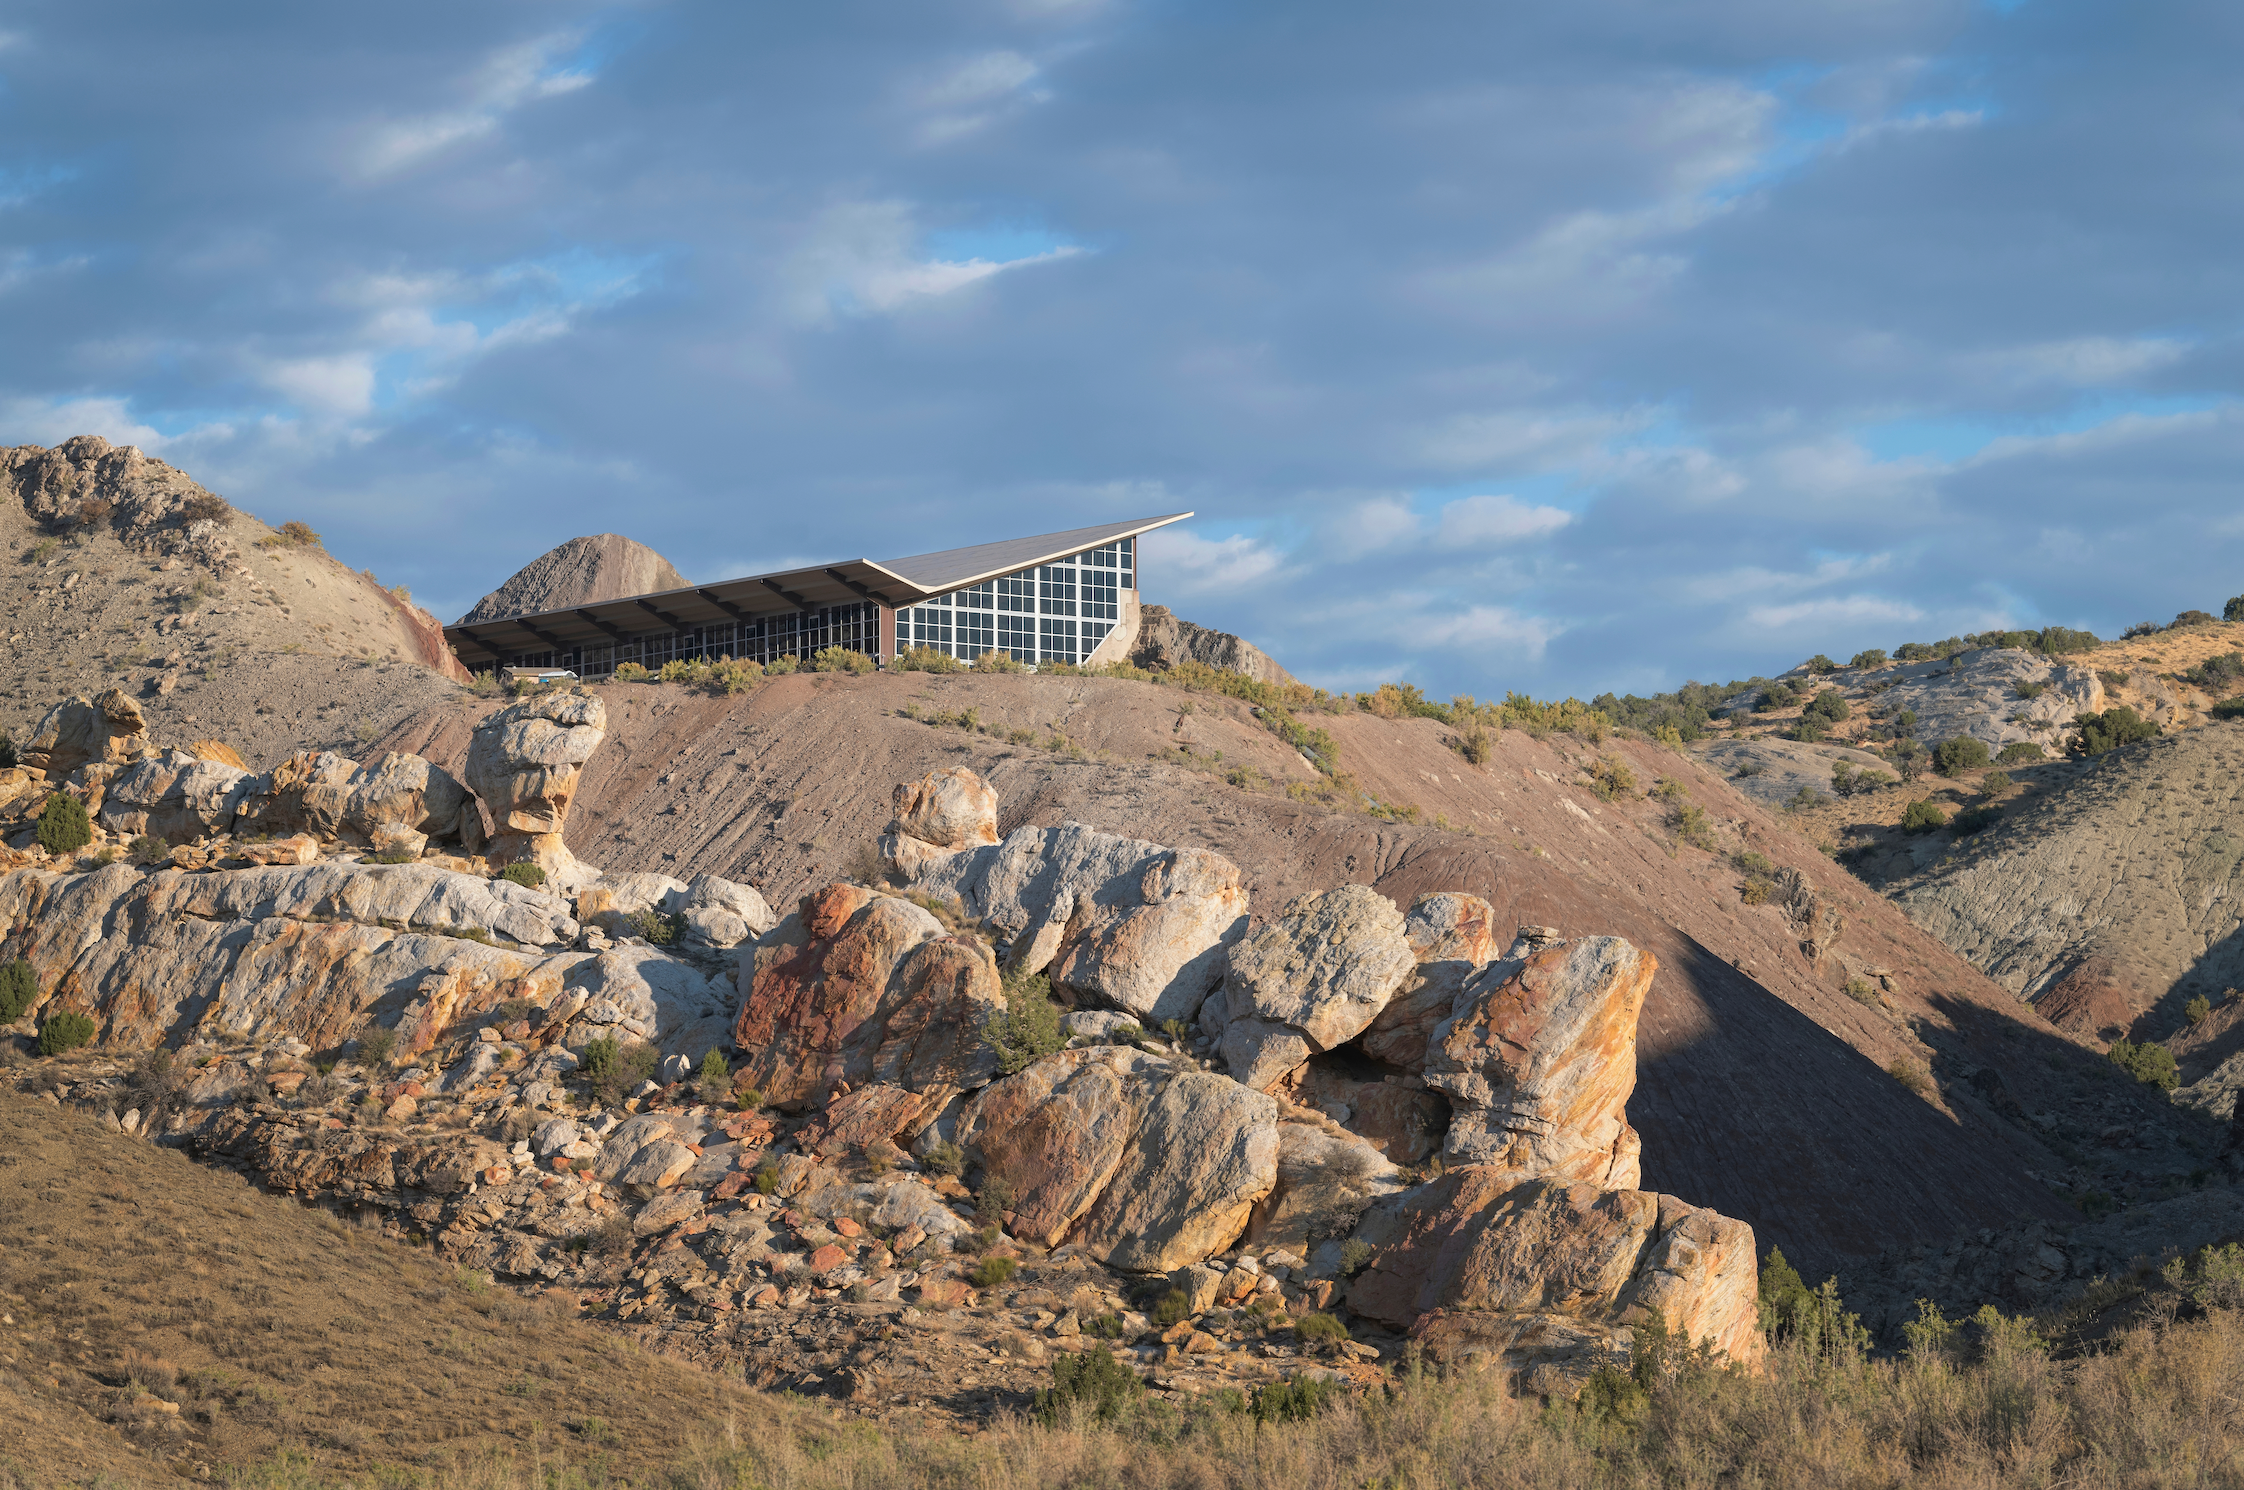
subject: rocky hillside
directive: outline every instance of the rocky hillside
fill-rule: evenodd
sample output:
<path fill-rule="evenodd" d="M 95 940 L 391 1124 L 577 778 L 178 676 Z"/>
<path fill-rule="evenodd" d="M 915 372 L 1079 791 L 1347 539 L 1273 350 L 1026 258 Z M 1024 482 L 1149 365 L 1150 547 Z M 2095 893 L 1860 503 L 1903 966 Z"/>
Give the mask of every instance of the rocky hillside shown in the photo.
<path fill-rule="evenodd" d="M 2057 1191 L 2155 1191 L 2203 1164 L 2194 1119 L 2102 1081 L 2102 1063 L 1831 864 L 1786 824 L 1692 761 L 1649 744 L 1505 730 L 1475 766 L 1439 721 L 1356 711 L 1301 716 L 1325 732 L 1354 783 L 1347 796 L 1236 699 L 1116 678 L 795 674 L 731 699 L 672 684 L 605 687 L 609 743 L 588 765 L 569 844 L 587 862 L 647 866 L 684 880 L 704 871 L 754 885 L 780 907 L 863 859 L 893 810 L 879 783 L 967 764 L 999 792 L 1002 831 L 1067 823 L 1213 851 L 1241 868 L 1257 925 L 1302 894 L 1362 883 L 1405 906 L 1422 893 L 1457 889 L 1489 900 L 1497 923 L 1622 935 L 1660 959 L 1642 1022 L 1642 1078 L 1630 1106 L 1649 1183 L 1751 1221 L 1762 1236 L 1815 1265 L 2033 1215 L 2069 1214 Z M 380 743 L 445 762 L 462 760 L 482 704 L 433 710 Z M 2119 1154 L 2094 1145 L 2110 1101 L 2149 1146 Z M 1791 870 L 1800 889 L 1748 904 L 1747 890 Z M 1682 796 L 1647 795 L 1664 776 Z M 1921 1096 L 1890 1070 L 1925 1081 Z"/>
<path fill-rule="evenodd" d="M 281 1194 L 264 1194 L 241 1174 L 120 1131 L 110 1106 L 67 1101 L 70 1084 L 22 1093 L 0 1082 L 0 1245 L 9 1263 L 0 1287 L 0 1483 L 25 1487 L 216 1482 L 289 1452 L 331 1484 L 376 1470 L 440 1476 L 448 1463 L 495 1449 L 553 1466 L 601 1457 L 612 1473 L 652 1479 L 673 1467 L 690 1438 L 723 1433 L 726 1421 L 789 1422 L 789 1406 L 669 1360 L 631 1350 L 578 1316 L 573 1300 L 510 1295 L 444 1261 Z M 68 1075 L 82 1083 L 102 1066 L 72 1065 Z"/>
<path fill-rule="evenodd" d="M 302 524 L 271 529 L 163 463 L 89 435 L 48 450 L 33 446 L 0 449 L 0 566 L 11 574 L 0 609 L 0 732 L 19 740 L 59 697 L 122 688 L 162 733 L 179 740 L 220 736 L 246 759 L 263 766 L 304 745 L 347 745 L 373 737 L 401 715 L 448 697 L 467 676 L 443 643 L 440 623 L 401 594 L 333 559 Z"/>
<path fill-rule="evenodd" d="M 687 581 L 665 557 L 643 545 L 614 533 L 573 538 L 539 556 L 482 599 L 461 619 L 466 624 L 684 587 Z"/>
<path fill-rule="evenodd" d="M 2162 1040 L 2183 1023 L 2183 1005 L 2196 996 L 2217 1004 L 2244 982 L 2244 910 L 2234 886 L 2244 859 L 2244 797 L 2235 784 L 2244 759 L 2244 724 L 2221 723 L 2113 752 L 2076 768 L 2060 790 L 2030 790 L 2010 802 L 1996 824 L 1959 842 L 1939 834 L 1940 857 L 1885 886 L 1911 917 L 2021 996 L 2040 996 L 2092 961 L 2109 969 L 2104 978 L 2128 1011 L 2120 1032 Z"/>

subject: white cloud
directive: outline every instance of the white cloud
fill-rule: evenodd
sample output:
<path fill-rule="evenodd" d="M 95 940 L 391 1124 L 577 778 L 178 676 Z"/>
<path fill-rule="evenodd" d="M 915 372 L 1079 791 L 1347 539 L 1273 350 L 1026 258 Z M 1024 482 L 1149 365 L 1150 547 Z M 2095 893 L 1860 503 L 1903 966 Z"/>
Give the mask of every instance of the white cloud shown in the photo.
<path fill-rule="evenodd" d="M 1282 558 L 1272 546 L 1239 534 L 1214 541 L 1176 528 L 1164 528 L 1141 537 L 1141 589 L 1149 570 L 1155 591 L 1197 596 L 1240 589 L 1264 582 L 1281 569 Z"/>
<path fill-rule="evenodd" d="M 1007 270 L 1074 257 L 1083 251 L 1073 244 L 1008 260 L 975 258 L 959 261 L 920 258 L 914 250 L 919 233 L 910 209 L 901 202 L 868 202 L 829 208 L 814 220 L 781 272 L 788 305 L 796 320 L 811 323 L 829 320 L 834 313 L 894 311 L 916 299 L 943 296 Z"/>
<path fill-rule="evenodd" d="M 1962 357 L 1962 366 L 1976 375 L 2024 386 L 2047 384 L 2085 388 L 2120 382 L 2170 366 L 2187 355 L 2191 344 L 2185 340 L 2163 337 L 2131 338 L 2087 337 L 2035 343 Z"/>
<path fill-rule="evenodd" d="M 574 32 L 554 34 L 494 52 L 464 84 L 462 105 L 380 125 L 369 129 L 357 153 L 357 168 L 365 176 L 381 176 L 400 170 L 456 144 L 492 133 L 507 114 L 534 101 L 577 91 L 595 81 L 591 72 L 556 69 L 554 59 L 575 49 L 582 39 Z"/>
<path fill-rule="evenodd" d="M 156 429 L 139 421 L 124 398 L 91 396 L 59 399 L 17 398 L 0 404 L 0 444 L 28 443 L 51 447 L 81 435 L 96 434 L 115 444 L 133 445 L 157 453 L 170 441 Z"/>
<path fill-rule="evenodd" d="M 1379 498 L 1357 504 L 1338 513 L 1331 523 L 1328 541 L 1344 555 L 1357 555 L 1378 551 L 1414 540 L 1420 536 L 1420 520 L 1405 501 L 1395 498 Z"/>
<path fill-rule="evenodd" d="M 1605 443 L 1648 421 L 1643 411 L 1596 411 L 1550 412 L 1511 410 L 1498 412 L 1455 415 L 1411 438 L 1412 455 L 1444 469 L 1503 467 L 1543 468 L 1589 460 Z"/>
<path fill-rule="evenodd" d="M 1572 514 L 1556 507 L 1526 505 L 1510 495 L 1478 495 L 1444 504 L 1439 517 L 1439 538 L 1445 546 L 1473 546 L 1538 538 L 1557 531 L 1572 522 Z"/>
<path fill-rule="evenodd" d="M 269 363 L 262 371 L 263 382 L 298 405 L 316 413 L 356 417 L 371 411 L 376 382 L 372 355 L 363 351 L 320 357 L 309 357 Z"/>
<path fill-rule="evenodd" d="M 1453 616 L 1422 616 L 1409 629 L 1406 638 L 1416 651 L 1430 647 L 1496 654 L 1506 660 L 1530 662 L 1540 661 L 1550 641 L 1564 632 L 1566 626 L 1546 618 L 1527 615 L 1503 606 L 1474 605 Z"/>
<path fill-rule="evenodd" d="M 1809 600 L 1781 606 L 1754 606 L 1745 611 L 1745 623 L 1752 628 L 1771 631 L 1798 628 L 1828 628 L 1919 621 L 1925 613 L 1914 605 L 1885 597 L 1861 595 Z"/>
<path fill-rule="evenodd" d="M 918 138 L 923 145 L 939 145 L 977 132 L 1006 114 L 1050 99 L 1050 90 L 1039 86 L 1041 71 L 1035 62 L 1016 51 L 1000 50 L 982 54 L 957 65 L 920 92 L 916 103 L 929 114 L 918 127 Z"/>

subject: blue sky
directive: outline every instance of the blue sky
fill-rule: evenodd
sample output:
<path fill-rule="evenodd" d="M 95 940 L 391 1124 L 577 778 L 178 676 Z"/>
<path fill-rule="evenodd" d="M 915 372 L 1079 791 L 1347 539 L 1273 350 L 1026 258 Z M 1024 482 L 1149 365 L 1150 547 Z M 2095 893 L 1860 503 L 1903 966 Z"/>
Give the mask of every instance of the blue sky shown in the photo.
<path fill-rule="evenodd" d="M 1439 693 L 1648 691 L 1998 624 L 2120 627 L 2242 593 L 2244 116 L 2233 97 L 2244 11 L 2208 4 L 1580 0 L 1566 7 L 997 1 L 786 7 L 759 3 L 139 4 L 21 0 L 0 17 L 0 445 L 95 433 L 158 453 L 268 521 L 310 520 L 335 552 L 452 617 L 536 552 L 580 532 L 624 531 L 703 579 L 812 559 L 896 554 L 1187 507 L 1200 517 L 1147 544 L 1146 598 L 1251 637 L 1312 682 L 1347 688 L 1405 676 Z"/>

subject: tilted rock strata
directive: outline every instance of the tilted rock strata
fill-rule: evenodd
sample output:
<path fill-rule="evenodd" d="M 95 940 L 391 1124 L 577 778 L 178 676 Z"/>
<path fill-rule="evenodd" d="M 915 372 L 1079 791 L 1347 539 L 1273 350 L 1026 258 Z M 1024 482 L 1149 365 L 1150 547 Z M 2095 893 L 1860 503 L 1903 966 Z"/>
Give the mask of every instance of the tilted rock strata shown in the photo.
<path fill-rule="evenodd" d="M 639 943 L 596 954 L 565 949 L 579 931 L 565 900 L 508 883 L 416 864 L 388 866 L 330 862 L 305 867 L 145 874 L 123 863 L 68 877 L 29 869 L 0 876 L 0 959 L 27 958 L 43 995 L 38 1007 L 74 1008 L 94 1016 L 99 1044 L 128 1050 L 201 1039 L 300 1040 L 330 1049 L 370 1022 L 396 1029 L 404 1051 L 426 1049 L 469 1012 L 519 998 L 560 1015 L 548 1042 L 581 1045 L 608 1032 L 697 1058 L 726 1041 L 731 1018 L 730 989 L 689 963 Z"/>
<path fill-rule="evenodd" d="M 1640 1142 L 1625 1118 L 1626 1103 L 1636 1081 L 1636 1034 L 1639 1014 L 1657 969 L 1656 959 L 1618 938 L 1591 937 L 1538 951 L 1520 964 L 1495 963 L 1463 991 L 1460 1008 L 1435 1033 L 1424 1070 L 1426 1083 L 1449 1096 L 1456 1112 L 1444 1150 L 1452 1163 L 1494 1166 L 1521 1174 L 1633 1190 L 1640 1176 Z"/>
<path fill-rule="evenodd" d="M 688 584 L 671 563 L 656 551 L 619 534 L 574 537 L 541 555 L 482 598 L 460 621 L 471 624 L 683 588 Z"/>

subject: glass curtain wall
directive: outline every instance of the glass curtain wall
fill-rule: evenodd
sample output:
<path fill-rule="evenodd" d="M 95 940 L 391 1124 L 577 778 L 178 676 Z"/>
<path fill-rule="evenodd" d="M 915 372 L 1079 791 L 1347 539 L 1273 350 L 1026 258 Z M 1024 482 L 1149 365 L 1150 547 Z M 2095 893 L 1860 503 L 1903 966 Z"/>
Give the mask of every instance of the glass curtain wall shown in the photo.
<path fill-rule="evenodd" d="M 1121 592 L 1134 589 L 1134 539 L 1123 539 L 1047 565 L 1035 566 L 897 611 L 897 645 L 939 649 L 970 663 L 989 650 L 1006 651 L 1022 663 L 1079 662 L 1095 650 L 1120 620 Z"/>
<path fill-rule="evenodd" d="M 766 665 L 788 653 L 807 663 L 818 650 L 839 646 L 874 656 L 880 649 L 878 605 L 866 602 L 745 619 L 728 624 L 631 636 L 612 644 L 569 651 L 514 654 L 508 661 L 514 666 L 567 666 L 586 678 L 607 677 L 620 665 L 631 662 L 654 671 L 671 660 L 720 659 L 753 660 Z"/>

